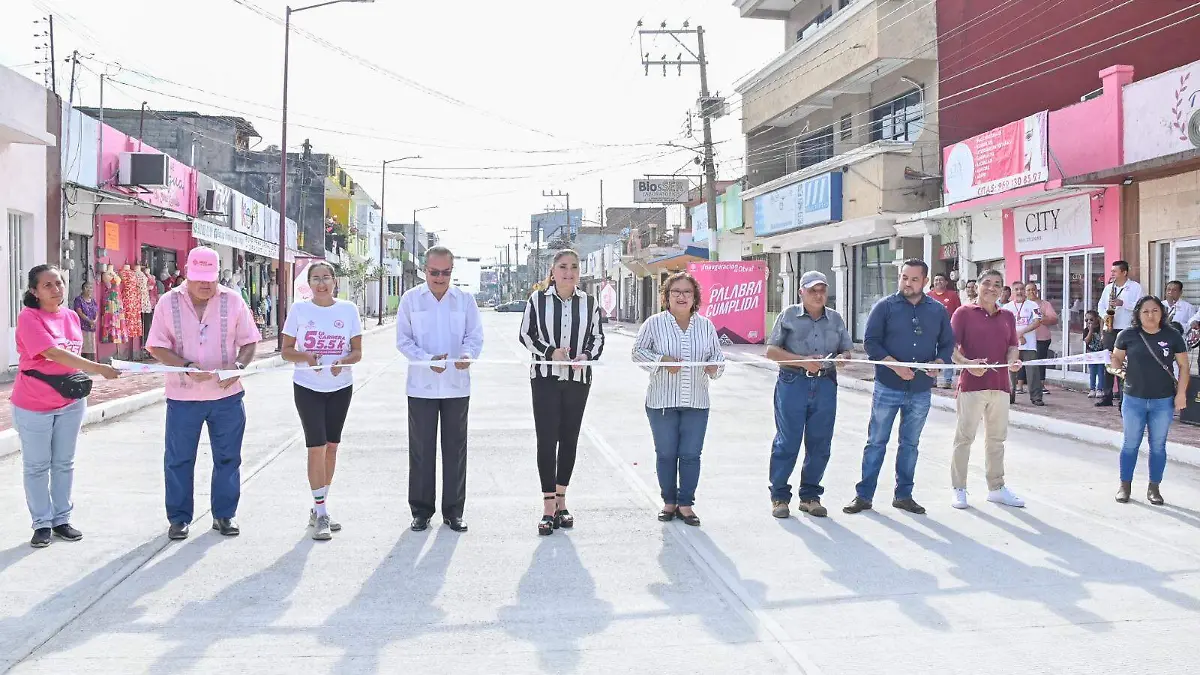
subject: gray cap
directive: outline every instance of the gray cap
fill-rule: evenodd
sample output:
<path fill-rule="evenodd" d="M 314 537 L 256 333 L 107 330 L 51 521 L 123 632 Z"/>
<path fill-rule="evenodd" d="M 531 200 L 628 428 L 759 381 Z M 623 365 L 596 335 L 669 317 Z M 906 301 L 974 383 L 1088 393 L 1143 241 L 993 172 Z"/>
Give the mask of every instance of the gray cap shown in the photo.
<path fill-rule="evenodd" d="M 807 271 L 802 275 L 798 286 L 802 289 L 808 289 L 818 284 L 828 285 L 826 276 L 822 273 L 818 271 Z"/>

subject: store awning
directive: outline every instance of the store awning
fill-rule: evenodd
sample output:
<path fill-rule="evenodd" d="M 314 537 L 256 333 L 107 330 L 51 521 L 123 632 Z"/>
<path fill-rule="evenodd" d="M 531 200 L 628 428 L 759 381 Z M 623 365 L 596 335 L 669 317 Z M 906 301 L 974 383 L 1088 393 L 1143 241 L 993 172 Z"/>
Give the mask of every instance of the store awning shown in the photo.
<path fill-rule="evenodd" d="M 841 244 L 854 244 L 896 236 L 896 215 L 882 214 L 880 216 L 829 223 L 787 232 L 782 234 L 756 238 L 754 243 L 762 246 L 764 252 L 791 251 L 811 251 L 834 250 Z"/>
<path fill-rule="evenodd" d="M 144 218 L 169 220 L 183 222 L 189 222 L 193 220 L 192 216 L 169 209 L 152 205 L 129 196 L 110 192 L 74 183 L 68 183 L 82 193 L 90 194 L 93 200 L 89 203 L 94 207 L 95 215 L 121 215 L 136 216 Z"/>
<path fill-rule="evenodd" d="M 1200 170 L 1200 148 L 1131 163 L 1105 170 L 1072 177 L 1064 180 L 1063 184 L 1068 186 L 1081 185 L 1115 185 L 1156 179 L 1193 171 Z"/>
<path fill-rule="evenodd" d="M 707 261 L 709 257 L 709 249 L 695 246 L 689 246 L 681 252 L 652 259 L 646 263 L 647 269 L 654 272 L 666 270 L 684 269 L 689 262 Z"/>
<path fill-rule="evenodd" d="M 1057 179 L 997 194 L 976 198 L 949 206 L 951 216 L 973 215 L 987 211 L 1010 209 L 1034 203 L 1056 200 L 1065 197 L 1091 192 L 1105 185 L 1085 184 L 1065 185 L 1064 181 Z"/>

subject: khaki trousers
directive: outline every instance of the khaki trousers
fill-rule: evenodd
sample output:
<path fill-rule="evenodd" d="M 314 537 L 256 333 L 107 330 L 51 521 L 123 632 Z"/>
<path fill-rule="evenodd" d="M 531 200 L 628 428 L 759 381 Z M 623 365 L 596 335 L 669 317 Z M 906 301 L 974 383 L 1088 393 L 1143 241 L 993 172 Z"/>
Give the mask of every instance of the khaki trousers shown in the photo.
<path fill-rule="evenodd" d="M 985 474 L 989 490 L 998 490 L 1004 486 L 1004 444 L 1006 439 L 1009 414 L 1009 392 L 994 390 L 959 392 L 956 401 L 957 421 L 951 470 L 951 480 L 954 488 L 966 488 L 971 447 L 975 440 L 980 423 L 982 420 L 985 428 Z"/>

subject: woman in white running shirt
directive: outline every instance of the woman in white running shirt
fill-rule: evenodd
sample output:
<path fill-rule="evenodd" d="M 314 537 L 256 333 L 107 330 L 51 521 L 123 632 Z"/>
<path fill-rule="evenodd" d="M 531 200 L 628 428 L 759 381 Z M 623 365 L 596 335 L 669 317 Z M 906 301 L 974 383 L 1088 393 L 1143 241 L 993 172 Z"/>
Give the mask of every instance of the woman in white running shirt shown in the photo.
<path fill-rule="evenodd" d="M 362 329 L 358 309 L 354 303 L 334 298 L 335 280 L 333 266 L 318 261 L 307 268 L 307 280 L 313 291 L 313 300 L 293 303 L 285 323 L 282 355 L 285 360 L 297 364 L 293 379 L 295 404 L 300 418 L 308 451 L 308 476 L 314 504 L 310 511 L 309 526 L 313 528 L 312 539 L 327 540 L 342 527 L 330 518 L 326 506 L 327 494 L 335 471 L 337 451 L 353 392 L 353 369 L 344 367 L 361 361 L 362 354 Z"/>

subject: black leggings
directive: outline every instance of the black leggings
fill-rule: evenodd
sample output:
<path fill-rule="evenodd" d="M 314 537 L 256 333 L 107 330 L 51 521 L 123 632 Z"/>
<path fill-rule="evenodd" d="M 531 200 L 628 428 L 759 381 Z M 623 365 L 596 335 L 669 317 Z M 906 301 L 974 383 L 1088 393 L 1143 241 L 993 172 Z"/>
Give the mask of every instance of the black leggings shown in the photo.
<path fill-rule="evenodd" d="M 309 389 L 298 384 L 294 384 L 294 399 L 305 437 L 305 445 L 309 448 L 322 447 L 329 443 L 340 443 L 342 433 L 352 398 L 353 386 L 348 386 L 332 392 L 320 392 Z"/>
<path fill-rule="evenodd" d="M 587 400 L 590 390 L 590 384 L 539 377 L 531 380 L 533 409 L 537 441 L 537 461 L 542 493 L 556 493 L 556 485 L 569 485 L 576 459 L 578 440 Z"/>

